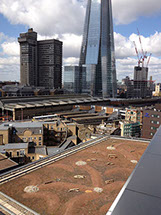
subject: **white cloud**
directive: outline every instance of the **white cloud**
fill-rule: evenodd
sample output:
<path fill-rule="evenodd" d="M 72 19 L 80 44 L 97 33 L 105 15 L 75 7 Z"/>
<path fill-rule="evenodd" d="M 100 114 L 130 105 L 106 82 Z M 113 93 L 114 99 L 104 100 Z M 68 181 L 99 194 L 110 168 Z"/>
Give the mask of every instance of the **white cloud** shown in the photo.
<path fill-rule="evenodd" d="M 19 57 L 9 57 L 5 58 L 0 58 L 0 64 L 1 66 L 8 65 L 14 65 L 12 64 L 17 65 L 19 65 Z"/>
<path fill-rule="evenodd" d="M 0 0 L 1 7 L 0 8 L 0 12 L 13 24 L 22 24 L 27 26 L 32 27 L 42 35 L 67 34 L 65 33 L 81 35 L 82 34 L 84 18 L 86 4 L 87 0 L 26 0 Z M 157 0 L 140 0 L 139 2 L 135 0 L 112 0 L 113 7 L 113 11 L 114 19 L 117 24 L 128 24 L 136 20 L 141 16 L 150 16 L 155 14 L 161 12 L 161 1 Z"/>
<path fill-rule="evenodd" d="M 3 32 L 0 32 L 0 42 L 8 38 Z"/>
<path fill-rule="evenodd" d="M 134 40 L 135 42 L 138 50 L 140 55 L 141 55 L 141 45 L 139 41 L 139 36 L 135 34 L 130 35 L 129 39 L 125 37 L 120 34 L 116 33 L 114 34 L 115 40 L 115 44 L 116 58 L 120 59 L 121 58 L 125 58 L 129 57 L 136 56 L 135 47 L 133 43 Z M 153 35 L 151 35 L 148 37 L 141 36 L 142 45 L 144 50 L 144 52 L 152 53 L 155 56 L 161 57 L 161 45 L 160 47 L 161 41 L 161 33 L 157 32 Z"/>
<path fill-rule="evenodd" d="M 23 24 L 32 27 L 42 35 L 48 35 L 69 33 L 74 34 L 81 34 L 82 32 L 83 21 L 84 17 L 85 9 L 82 5 L 82 3 L 75 0 L 57 0 L 59 1 L 53 0 L 16 0 L 1 0 L 0 5 L 1 3 L 0 12 L 13 24 Z"/>
<path fill-rule="evenodd" d="M 161 12 L 161 1 L 159 0 L 152 0 L 154 1 L 148 0 L 112 0 L 113 4 L 113 10 L 114 18 L 117 24 L 128 24 L 136 20 L 140 17 L 143 16 L 149 16 L 154 15 L 157 13 Z"/>
<path fill-rule="evenodd" d="M 79 58 L 71 57 L 67 58 L 64 58 L 64 65 L 78 65 L 79 63 Z"/>
<path fill-rule="evenodd" d="M 8 55 L 11 56 L 19 56 L 20 52 L 20 50 L 18 42 L 14 41 L 16 42 L 4 42 L 1 46 L 3 50 L 3 53 Z"/>
<path fill-rule="evenodd" d="M 16 57 L 12 56 L 10 57 L 2 58 L 1 56 L 0 61 L 0 81 L 4 81 L 9 80 L 13 81 L 21 79 L 20 78 L 20 70 L 19 61 L 19 57 Z"/>

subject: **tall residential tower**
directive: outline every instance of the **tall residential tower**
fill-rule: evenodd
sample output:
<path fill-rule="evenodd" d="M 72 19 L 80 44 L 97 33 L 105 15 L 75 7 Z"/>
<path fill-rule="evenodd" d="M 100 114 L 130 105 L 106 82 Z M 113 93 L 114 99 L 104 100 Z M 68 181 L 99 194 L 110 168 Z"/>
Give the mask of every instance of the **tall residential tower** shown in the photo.
<path fill-rule="evenodd" d="M 62 87 L 62 47 L 63 43 L 61 41 L 53 39 L 49 40 L 47 40 L 37 41 L 37 33 L 32 30 L 34 29 L 29 29 L 27 33 L 22 33 L 18 39 L 18 41 L 20 44 L 20 74 L 21 72 L 20 79 L 21 85 L 36 86 L 44 87 L 49 88 L 53 88 L 57 89 Z"/>
<path fill-rule="evenodd" d="M 87 4 L 87 8 L 84 27 L 83 40 L 81 49 L 80 60 L 80 66 L 86 66 L 86 81 L 87 91 L 90 91 L 91 95 L 95 96 L 112 97 L 117 97 L 117 88 L 116 73 L 115 58 L 114 43 L 113 28 L 112 9 L 111 0 L 88 0 Z M 90 90 L 89 88 L 90 85 Z"/>

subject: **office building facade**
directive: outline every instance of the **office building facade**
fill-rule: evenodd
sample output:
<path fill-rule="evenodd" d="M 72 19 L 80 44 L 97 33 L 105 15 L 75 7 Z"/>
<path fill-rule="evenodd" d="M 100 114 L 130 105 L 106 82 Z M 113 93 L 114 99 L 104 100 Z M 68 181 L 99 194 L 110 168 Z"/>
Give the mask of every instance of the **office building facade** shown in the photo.
<path fill-rule="evenodd" d="M 80 67 L 78 66 L 65 66 L 64 69 L 64 89 L 71 93 L 76 93 L 76 94 L 80 92 L 79 89 L 80 91 Z"/>
<path fill-rule="evenodd" d="M 80 66 L 85 65 L 86 67 L 86 82 L 88 79 L 88 87 L 90 82 L 90 89 L 87 88 L 87 91 L 93 96 L 116 97 L 117 93 L 116 71 L 115 60 L 114 41 L 113 30 L 112 9 L 111 0 L 88 0 L 87 5 L 87 9 L 86 13 L 84 29 L 83 38 L 80 57 Z"/>
<path fill-rule="evenodd" d="M 20 73 L 21 85 L 36 86 L 51 88 L 53 88 L 57 89 L 62 87 L 62 42 L 58 40 L 53 40 L 55 39 L 49 40 L 37 41 L 37 33 L 32 30 L 34 29 L 29 29 L 27 33 L 20 34 L 20 38 L 19 36 L 18 41 L 20 44 Z"/>

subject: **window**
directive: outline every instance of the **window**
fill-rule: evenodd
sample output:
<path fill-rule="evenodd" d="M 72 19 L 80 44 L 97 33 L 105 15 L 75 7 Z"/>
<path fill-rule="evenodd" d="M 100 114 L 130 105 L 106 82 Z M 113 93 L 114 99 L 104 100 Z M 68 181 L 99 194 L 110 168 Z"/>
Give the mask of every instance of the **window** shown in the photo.
<path fill-rule="evenodd" d="M 158 126 L 160 124 L 158 120 L 157 122 Z"/>
<path fill-rule="evenodd" d="M 151 136 L 153 136 L 153 133 L 150 133 Z"/>
<path fill-rule="evenodd" d="M 153 130 L 153 127 L 151 127 L 151 130 Z"/>
<path fill-rule="evenodd" d="M 158 118 L 160 118 L 159 114 L 157 117 Z"/>
<path fill-rule="evenodd" d="M 53 126 L 51 126 L 51 129 L 53 129 Z"/>
<path fill-rule="evenodd" d="M 39 142 L 39 145 L 41 145 L 41 142 Z"/>
<path fill-rule="evenodd" d="M 34 137 L 35 141 L 37 138 L 38 137 Z"/>
<path fill-rule="evenodd" d="M 19 158 L 19 151 L 17 151 L 17 155 Z"/>
<path fill-rule="evenodd" d="M 23 142 L 26 142 L 26 138 L 22 138 Z"/>
<path fill-rule="evenodd" d="M 154 122 L 155 121 L 151 121 L 152 125 Z"/>
<path fill-rule="evenodd" d="M 28 138 L 29 142 L 32 142 L 32 137 L 30 137 Z"/>
<path fill-rule="evenodd" d="M 35 159 L 33 155 L 32 159 L 34 160 Z"/>
<path fill-rule="evenodd" d="M 153 113 L 151 116 L 154 117 Z"/>
<path fill-rule="evenodd" d="M 25 151 L 24 150 L 20 150 L 20 156 L 24 156 L 25 155 Z"/>
<path fill-rule="evenodd" d="M 41 140 L 41 137 L 39 137 L 39 140 Z"/>

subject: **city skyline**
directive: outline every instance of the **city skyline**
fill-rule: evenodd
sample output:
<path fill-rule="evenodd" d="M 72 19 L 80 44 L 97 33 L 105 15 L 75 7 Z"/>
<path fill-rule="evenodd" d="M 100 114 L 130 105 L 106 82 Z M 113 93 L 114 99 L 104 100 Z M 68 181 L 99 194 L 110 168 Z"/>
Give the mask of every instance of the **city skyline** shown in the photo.
<path fill-rule="evenodd" d="M 17 37 L 20 32 L 25 32 L 29 27 L 33 27 L 36 31 L 40 32 L 39 39 L 58 38 L 64 42 L 64 65 L 78 64 L 80 48 L 82 39 L 82 32 L 86 5 L 86 1 L 76 1 L 69 0 L 69 3 L 65 7 L 65 11 L 62 15 L 61 10 L 64 0 L 56 1 L 55 2 L 48 0 L 45 7 L 46 10 L 43 10 L 45 0 L 37 1 L 30 0 L 28 3 L 18 1 L 14 2 L 9 0 L 5 1 L 1 0 L 0 17 L 0 24 L 1 28 L 0 35 L 0 76 L 1 80 L 19 80 L 19 47 L 17 41 Z M 117 64 L 117 72 L 119 81 L 128 74 L 132 79 L 133 75 L 133 67 L 137 65 L 137 60 L 134 47 L 132 42 L 134 39 L 139 47 L 139 40 L 137 34 L 137 27 L 139 28 L 142 38 L 144 49 L 153 54 L 150 65 L 149 75 L 152 75 L 157 82 L 161 82 L 160 76 L 161 74 L 161 49 L 160 45 L 161 41 L 161 26 L 159 25 L 160 19 L 161 3 L 157 0 L 151 3 L 151 1 L 144 1 L 140 4 L 132 0 L 122 0 L 124 1 L 113 0 L 113 5 L 115 40 L 115 45 Z M 7 8 L 8 3 L 11 7 Z M 56 13 L 51 13 L 52 11 Z"/>

